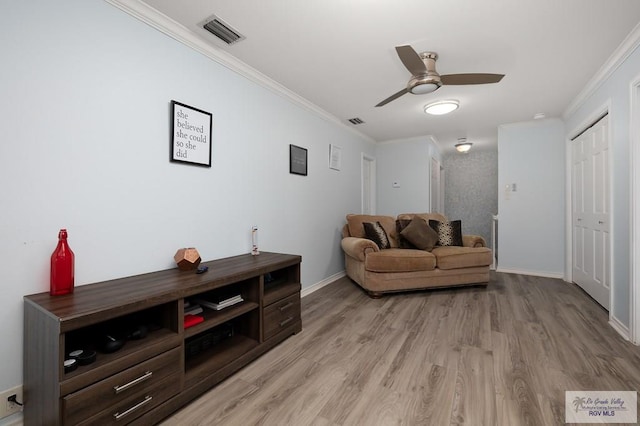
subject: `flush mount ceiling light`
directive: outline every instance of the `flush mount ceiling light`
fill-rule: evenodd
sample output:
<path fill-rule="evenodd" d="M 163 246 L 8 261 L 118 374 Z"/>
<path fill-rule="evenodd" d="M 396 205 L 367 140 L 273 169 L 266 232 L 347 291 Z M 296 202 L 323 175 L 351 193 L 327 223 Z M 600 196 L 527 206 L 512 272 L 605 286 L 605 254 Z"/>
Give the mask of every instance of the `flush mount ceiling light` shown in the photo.
<path fill-rule="evenodd" d="M 455 110 L 459 107 L 459 100 L 442 100 L 425 105 L 424 109 L 425 113 L 433 115 L 441 115 L 449 113 Z"/>
<path fill-rule="evenodd" d="M 459 137 L 458 142 L 455 146 L 456 150 L 461 153 L 467 153 L 470 149 L 472 145 L 472 143 L 466 141 L 466 138 L 460 138 Z"/>

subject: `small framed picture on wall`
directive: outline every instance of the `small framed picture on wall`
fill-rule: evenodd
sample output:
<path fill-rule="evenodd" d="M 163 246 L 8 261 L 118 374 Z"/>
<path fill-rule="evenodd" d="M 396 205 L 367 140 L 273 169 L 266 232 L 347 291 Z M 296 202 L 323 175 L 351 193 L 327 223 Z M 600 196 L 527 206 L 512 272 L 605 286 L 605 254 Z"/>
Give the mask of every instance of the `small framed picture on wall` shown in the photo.
<path fill-rule="evenodd" d="M 294 145 L 290 144 L 290 173 L 300 175 L 307 176 L 307 149 Z"/>
<path fill-rule="evenodd" d="M 341 158 L 342 156 L 341 151 L 341 147 L 337 146 L 333 144 L 330 144 L 329 163 L 329 168 L 339 171 L 341 168 Z"/>

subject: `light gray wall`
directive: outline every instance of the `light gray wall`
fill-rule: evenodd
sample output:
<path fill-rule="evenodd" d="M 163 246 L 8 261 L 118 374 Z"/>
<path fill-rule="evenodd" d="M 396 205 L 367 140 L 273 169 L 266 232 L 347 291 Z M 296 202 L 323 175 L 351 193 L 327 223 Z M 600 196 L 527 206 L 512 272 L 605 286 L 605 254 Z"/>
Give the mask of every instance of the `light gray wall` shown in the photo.
<path fill-rule="evenodd" d="M 612 251 L 611 256 L 612 292 L 611 315 L 625 326 L 630 326 L 630 315 L 629 302 L 631 295 L 631 280 L 630 273 L 631 263 L 630 250 L 631 240 L 630 193 L 631 171 L 630 167 L 631 149 L 630 125 L 631 83 L 640 76 L 640 50 L 636 49 L 591 96 L 566 118 L 566 138 L 569 139 L 586 126 L 594 121 L 595 116 L 604 110 L 609 110 L 610 142 L 611 201 L 611 231 Z"/>
<path fill-rule="evenodd" d="M 0 172 L 2 207 L 0 211 L 0 290 L 3 302 L 0 312 L 2 355 L 0 370 L 0 391 L 22 383 L 22 295 L 49 290 L 49 258 L 56 244 L 59 228 L 69 229 L 69 242 L 76 255 L 76 285 L 174 267 L 173 256 L 179 247 L 196 246 L 204 261 L 249 252 L 251 225 L 258 225 L 260 250 L 302 254 L 302 283 L 305 288 L 345 269 L 339 245 L 340 231 L 347 213 L 360 211 L 360 153 L 375 156 L 375 147 L 342 126 L 326 120 L 223 67 L 100 0 L 69 0 L 62 2 L 10 2 L 3 4 L 0 20 L 0 52 L 4 61 L 0 71 L 0 122 L 4 133 L 0 145 Z M 212 168 L 169 163 L 170 103 L 173 99 L 213 113 Z M 308 177 L 289 174 L 289 143 L 309 148 Z M 342 171 L 328 169 L 329 143 L 342 146 Z"/>
<path fill-rule="evenodd" d="M 443 163 L 445 178 L 445 196 L 444 213 L 451 220 L 461 220 L 464 234 L 482 235 L 490 248 L 492 245 L 491 235 L 492 221 L 492 216 L 498 213 L 498 154 L 496 149 L 477 150 L 473 149 L 466 154 L 450 153 L 443 156 Z"/>
<path fill-rule="evenodd" d="M 558 119 L 545 120 L 519 123 L 500 126 L 498 131 L 499 175 L 498 270 L 562 277 L 564 273 L 565 239 L 565 166 L 564 123 Z M 516 192 L 506 192 L 506 185 L 516 184 Z"/>
<path fill-rule="evenodd" d="M 377 214 L 396 216 L 401 213 L 418 212 L 428 212 L 430 207 L 430 170 L 432 157 L 440 161 L 440 152 L 429 137 L 420 137 L 380 143 L 376 151 L 377 171 Z M 393 187 L 395 181 L 400 187 Z"/>

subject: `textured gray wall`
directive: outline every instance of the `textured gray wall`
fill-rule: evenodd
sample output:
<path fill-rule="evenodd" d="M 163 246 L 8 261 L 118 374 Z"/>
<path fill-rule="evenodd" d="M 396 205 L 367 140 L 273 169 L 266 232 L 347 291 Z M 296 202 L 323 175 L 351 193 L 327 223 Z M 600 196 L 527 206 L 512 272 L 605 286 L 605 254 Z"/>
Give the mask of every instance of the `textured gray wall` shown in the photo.
<path fill-rule="evenodd" d="M 461 219 L 463 234 L 473 234 L 483 236 L 490 248 L 492 244 L 491 235 L 492 216 L 498 213 L 498 150 L 476 150 L 472 149 L 468 154 L 452 153 L 444 154 L 443 161 L 445 176 L 445 194 L 444 211 L 449 220 Z"/>

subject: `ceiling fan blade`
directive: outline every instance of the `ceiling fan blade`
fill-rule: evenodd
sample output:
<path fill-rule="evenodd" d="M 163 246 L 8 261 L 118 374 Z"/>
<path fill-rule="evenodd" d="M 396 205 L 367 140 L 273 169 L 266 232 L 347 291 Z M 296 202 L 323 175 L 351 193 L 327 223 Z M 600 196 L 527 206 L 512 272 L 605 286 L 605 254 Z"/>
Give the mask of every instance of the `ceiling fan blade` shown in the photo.
<path fill-rule="evenodd" d="M 483 84 L 496 83 L 500 81 L 505 76 L 502 74 L 474 73 L 467 74 L 457 74 L 441 75 L 440 77 L 443 85 L 462 85 Z"/>
<path fill-rule="evenodd" d="M 400 91 L 382 101 L 376 105 L 374 106 L 377 107 L 381 107 L 405 94 L 409 91 L 405 88 Z"/>
<path fill-rule="evenodd" d="M 406 68 L 414 75 L 418 75 L 425 74 L 427 71 L 425 64 L 416 51 L 412 47 L 408 45 L 398 46 L 395 48 L 400 59 Z"/>

